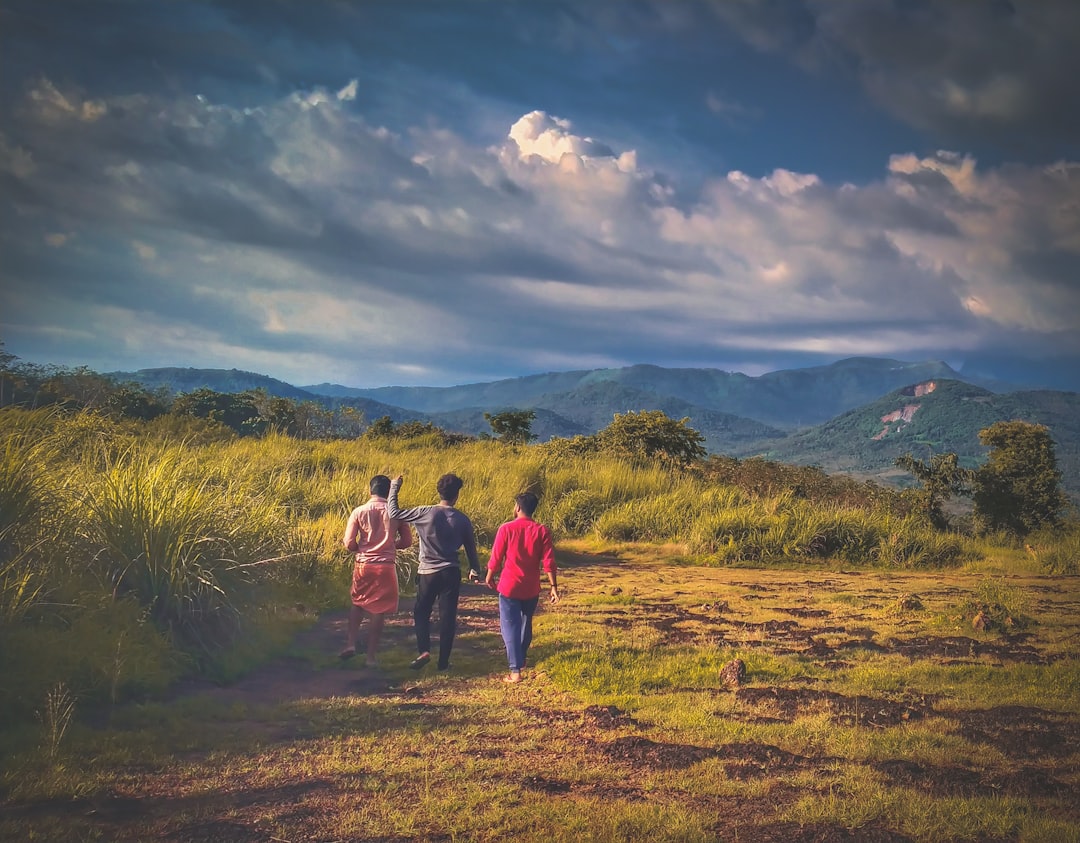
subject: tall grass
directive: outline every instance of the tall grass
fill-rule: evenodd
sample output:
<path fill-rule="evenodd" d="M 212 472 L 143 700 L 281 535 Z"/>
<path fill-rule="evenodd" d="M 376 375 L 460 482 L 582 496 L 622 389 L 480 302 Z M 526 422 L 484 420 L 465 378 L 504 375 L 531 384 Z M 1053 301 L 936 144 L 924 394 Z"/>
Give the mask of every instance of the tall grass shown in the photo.
<path fill-rule="evenodd" d="M 239 501 L 226 490 L 215 489 L 207 478 L 195 481 L 186 475 L 184 456 L 177 447 L 155 454 L 149 449 L 113 464 L 85 497 L 78 526 L 87 549 L 92 552 L 91 569 L 98 572 L 116 597 L 131 595 L 146 609 L 152 622 L 186 641 L 209 647 L 235 631 L 240 616 L 234 598 L 252 578 L 254 568 L 270 555 L 272 542 L 264 532 L 267 520 L 254 499 Z"/>
<path fill-rule="evenodd" d="M 239 438 L 210 425 L 119 424 L 88 413 L 69 415 L 8 409 L 0 414 L 0 625 L 26 632 L 47 616 L 61 628 L 89 622 L 101 604 L 134 605 L 156 634 L 167 633 L 181 651 L 205 652 L 229 640 L 257 606 L 343 604 L 351 562 L 340 544 L 348 512 L 368 497 L 368 480 L 375 474 L 406 477 L 400 500 L 405 507 L 436 502 L 435 481 L 450 471 L 466 480 L 458 506 L 473 519 L 481 552 L 489 547 L 498 525 L 512 517 L 514 495 L 529 489 L 542 498 L 537 517 L 552 527 L 557 541 L 573 538 L 682 545 L 682 559 L 707 564 L 801 564 L 811 560 L 900 568 L 948 567 L 987 549 L 956 535 L 937 532 L 921 518 L 859 499 L 852 489 L 830 496 L 826 479 L 814 476 L 814 495 L 785 484 L 786 474 L 763 486 L 757 469 L 739 486 L 740 473 L 720 474 L 637 464 L 608 455 L 566 456 L 543 448 L 479 441 L 450 444 L 422 436 L 412 440 L 298 441 L 276 433 L 261 439 Z M 1040 535 L 1031 549 L 1052 573 L 1073 572 L 1078 559 L 1073 531 L 1062 541 Z M 158 643 L 125 626 L 127 658 L 134 665 L 136 652 L 157 653 Z M 415 561 L 404 555 L 400 573 L 407 588 Z M 95 651 L 114 652 L 118 645 L 112 631 Z M 86 687 L 71 685 L 83 699 Z"/>
<path fill-rule="evenodd" d="M 50 573 L 42 558 L 41 550 L 49 532 L 49 525 L 55 504 L 55 494 L 49 479 L 48 468 L 56 459 L 55 447 L 50 437 L 39 438 L 33 435 L 33 425 L 47 423 L 46 414 L 38 412 L 21 419 L 10 411 L 3 411 L 0 420 L 4 424 L 16 420 L 23 422 L 3 436 L 0 453 L 0 627 L 20 620 L 44 590 Z"/>

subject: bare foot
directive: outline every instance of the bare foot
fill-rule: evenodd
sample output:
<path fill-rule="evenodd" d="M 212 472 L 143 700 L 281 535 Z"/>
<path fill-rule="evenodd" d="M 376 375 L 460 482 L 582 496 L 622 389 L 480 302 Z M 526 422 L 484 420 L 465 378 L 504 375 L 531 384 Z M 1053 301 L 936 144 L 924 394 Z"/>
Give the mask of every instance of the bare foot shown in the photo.
<path fill-rule="evenodd" d="M 509 673 L 509 675 L 505 676 L 502 681 L 508 684 L 513 684 L 520 683 L 522 679 L 520 672 L 515 671 Z"/>

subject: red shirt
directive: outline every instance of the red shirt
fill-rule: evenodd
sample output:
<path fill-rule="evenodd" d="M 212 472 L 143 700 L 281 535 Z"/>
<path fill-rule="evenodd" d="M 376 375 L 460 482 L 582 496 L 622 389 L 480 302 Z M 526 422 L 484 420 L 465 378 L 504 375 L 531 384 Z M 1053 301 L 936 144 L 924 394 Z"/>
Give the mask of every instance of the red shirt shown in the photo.
<path fill-rule="evenodd" d="M 530 599 L 540 594 L 541 570 L 555 573 L 556 567 L 550 530 L 544 525 L 526 517 L 519 517 L 514 520 L 501 524 L 496 533 L 488 566 L 488 572 L 498 571 L 501 562 L 505 564 L 496 589 L 501 595 L 516 599 Z"/>

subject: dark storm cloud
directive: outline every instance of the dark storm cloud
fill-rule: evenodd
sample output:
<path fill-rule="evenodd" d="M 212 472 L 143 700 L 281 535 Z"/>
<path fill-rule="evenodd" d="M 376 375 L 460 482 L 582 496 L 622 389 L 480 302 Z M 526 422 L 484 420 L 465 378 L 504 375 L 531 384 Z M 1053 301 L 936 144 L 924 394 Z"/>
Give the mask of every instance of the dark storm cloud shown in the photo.
<path fill-rule="evenodd" d="M 1076 157 L 1080 142 L 1080 5 L 1070 0 L 991 0 L 987 2 L 868 0 L 855 3 L 808 0 L 797 2 L 728 2 L 717 0 L 710 5 L 715 15 L 759 50 L 788 56 L 815 74 L 853 74 L 879 106 L 899 119 L 928 132 L 939 143 L 988 145 L 1010 155 Z"/>

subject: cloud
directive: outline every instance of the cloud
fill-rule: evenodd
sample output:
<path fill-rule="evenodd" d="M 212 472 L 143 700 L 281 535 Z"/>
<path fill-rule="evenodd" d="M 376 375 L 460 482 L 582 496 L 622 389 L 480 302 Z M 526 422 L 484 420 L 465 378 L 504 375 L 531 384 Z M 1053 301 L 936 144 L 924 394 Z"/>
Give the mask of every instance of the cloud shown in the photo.
<path fill-rule="evenodd" d="M 1038 0 L 1034 2 L 954 2 L 943 0 L 915 3 L 874 0 L 841 4 L 828 0 L 772 1 L 751 3 L 717 0 L 709 5 L 714 15 L 759 51 L 791 57 L 798 65 L 821 75 L 852 76 L 881 108 L 903 121 L 949 143 L 994 143 L 1007 150 L 1052 156 L 1075 155 L 1080 145 L 1080 83 L 1080 6 L 1071 0 Z"/>
<path fill-rule="evenodd" d="M 1043 335 L 1078 346 L 1073 314 L 1080 311 L 1075 269 L 1080 258 L 1080 171 L 1077 164 L 981 166 L 971 155 L 945 151 L 926 156 L 897 152 L 865 183 L 831 183 L 819 175 L 780 168 L 760 177 L 735 170 L 695 185 L 679 185 L 680 173 L 649 170 L 619 137 L 596 138 L 563 117 L 533 108 L 505 121 L 500 138 L 483 142 L 439 124 L 380 125 L 358 110 L 359 82 L 312 86 L 240 105 L 206 95 L 126 94 L 90 97 L 41 78 L 25 94 L 0 153 L 12 191 L 0 206 L 7 223 L 0 244 L 7 256 L 4 332 L 41 351 L 74 324 L 80 333 L 67 347 L 89 365 L 221 365 L 249 367 L 303 384 L 333 379 L 356 385 L 481 380 L 505 373 L 647 361 L 699 365 L 787 353 L 916 355 L 970 349 Z"/>

